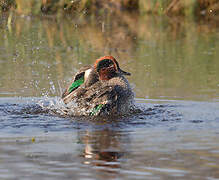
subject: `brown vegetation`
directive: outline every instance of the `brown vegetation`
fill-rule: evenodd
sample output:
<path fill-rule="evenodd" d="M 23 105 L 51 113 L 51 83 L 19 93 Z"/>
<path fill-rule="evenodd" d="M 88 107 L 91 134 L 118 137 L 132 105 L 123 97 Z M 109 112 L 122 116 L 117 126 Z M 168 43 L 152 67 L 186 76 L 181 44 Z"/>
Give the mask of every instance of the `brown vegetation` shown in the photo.
<path fill-rule="evenodd" d="M 218 18 L 219 12 L 219 1 L 217 0 L 162 0 L 147 0 L 149 1 L 141 0 L 43 0 L 39 1 L 33 0 L 0 0 L 0 10 L 3 11 L 13 10 L 20 14 L 29 15 L 33 14 L 37 15 L 42 13 L 45 14 L 71 14 L 80 13 L 89 15 L 92 14 L 101 14 L 105 12 L 113 13 L 116 11 L 136 12 L 158 14 L 166 14 L 170 16 L 177 15 L 190 16 L 194 16 L 212 18 Z"/>

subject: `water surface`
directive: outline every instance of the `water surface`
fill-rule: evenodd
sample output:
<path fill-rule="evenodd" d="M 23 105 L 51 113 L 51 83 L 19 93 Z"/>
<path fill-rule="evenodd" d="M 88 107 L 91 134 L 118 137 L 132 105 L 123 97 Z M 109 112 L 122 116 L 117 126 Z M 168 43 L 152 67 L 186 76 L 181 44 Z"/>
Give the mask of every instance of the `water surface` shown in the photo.
<path fill-rule="evenodd" d="M 219 145 L 218 141 L 219 131 L 219 33 L 217 25 L 204 22 L 195 22 L 187 20 L 141 16 L 131 16 L 125 15 L 119 18 L 107 16 L 87 19 L 82 17 L 61 19 L 50 17 L 20 17 L 12 15 L 12 24 L 8 20 L 8 16 L 1 15 L 0 22 L 0 146 L 0 179 L 7 179 L 112 179 L 219 179 Z M 97 57 L 111 53 L 117 58 L 123 69 L 132 73 L 129 80 L 136 95 L 136 111 L 129 115 L 117 117 L 65 117 L 61 112 L 62 103 L 59 97 L 65 86 L 75 72 L 83 65 L 93 63 Z"/>

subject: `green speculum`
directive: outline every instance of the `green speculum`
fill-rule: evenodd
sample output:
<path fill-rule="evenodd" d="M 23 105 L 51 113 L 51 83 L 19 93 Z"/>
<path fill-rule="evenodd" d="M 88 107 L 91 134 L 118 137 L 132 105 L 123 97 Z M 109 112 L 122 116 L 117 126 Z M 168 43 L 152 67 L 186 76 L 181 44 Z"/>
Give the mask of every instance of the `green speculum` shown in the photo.
<path fill-rule="evenodd" d="M 104 104 L 100 104 L 98 105 L 94 108 L 90 114 L 91 115 L 95 115 L 102 109 L 103 105 Z"/>
<path fill-rule="evenodd" d="M 84 83 L 84 77 L 81 77 L 81 78 L 73 82 L 69 88 L 68 91 L 70 93 L 80 86 L 80 85 Z"/>

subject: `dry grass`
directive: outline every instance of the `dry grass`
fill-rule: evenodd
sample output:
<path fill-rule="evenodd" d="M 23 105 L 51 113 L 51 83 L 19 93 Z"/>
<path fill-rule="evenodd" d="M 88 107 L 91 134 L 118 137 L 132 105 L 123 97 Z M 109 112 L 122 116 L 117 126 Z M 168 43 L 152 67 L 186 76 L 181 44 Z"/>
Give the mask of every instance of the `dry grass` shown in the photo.
<path fill-rule="evenodd" d="M 147 0 L 149 1 L 143 0 L 36 0 L 0 0 L 0 10 L 3 11 L 11 10 L 15 11 L 20 14 L 28 15 L 48 14 L 78 14 L 78 13 L 82 14 L 93 15 L 106 13 L 123 12 L 136 12 L 156 14 L 162 15 L 165 14 L 171 16 L 175 15 L 186 16 L 194 17 L 194 16 L 211 18 L 219 15 L 219 0 Z"/>

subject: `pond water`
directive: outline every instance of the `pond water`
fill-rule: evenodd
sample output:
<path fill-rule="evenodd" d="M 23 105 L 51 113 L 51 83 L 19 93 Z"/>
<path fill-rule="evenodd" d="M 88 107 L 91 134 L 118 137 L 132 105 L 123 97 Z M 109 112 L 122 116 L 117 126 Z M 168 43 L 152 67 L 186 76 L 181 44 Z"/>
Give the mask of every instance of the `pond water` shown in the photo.
<path fill-rule="evenodd" d="M 0 15 L 0 163 L 0 179 L 80 179 L 84 180 L 103 179 L 201 179 L 214 180 L 219 179 L 219 57 L 219 26 L 213 22 L 195 22 L 190 20 L 160 17 L 125 15 L 117 17 L 109 16 L 84 18 L 80 16 L 76 18 L 70 17 L 61 18 L 47 17 L 20 17 L 13 14 Z M 110 54 L 116 57 L 124 70 L 133 73 L 128 79 L 135 93 L 135 105 L 140 111 L 125 116 L 115 117 L 67 117 L 60 114 L 61 101 L 59 97 L 72 76 L 81 66 L 93 63 L 97 57 Z"/>

